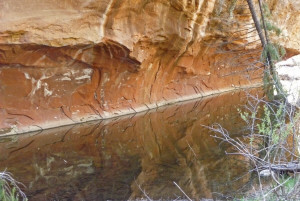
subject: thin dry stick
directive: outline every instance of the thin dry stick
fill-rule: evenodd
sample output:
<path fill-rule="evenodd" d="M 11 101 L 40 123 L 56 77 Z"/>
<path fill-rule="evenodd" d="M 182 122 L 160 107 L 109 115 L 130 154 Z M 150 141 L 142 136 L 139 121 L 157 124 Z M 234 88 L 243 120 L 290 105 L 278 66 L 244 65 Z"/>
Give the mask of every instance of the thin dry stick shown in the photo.
<path fill-rule="evenodd" d="M 186 139 L 186 141 L 187 143 L 192 152 L 195 157 L 196 159 L 197 157 L 193 149 L 190 145 Z"/>
<path fill-rule="evenodd" d="M 186 196 L 189 201 L 193 201 L 192 200 L 180 187 L 174 180 L 173 182 L 182 193 Z"/>
<path fill-rule="evenodd" d="M 146 197 L 149 201 L 154 201 L 146 194 L 145 190 L 142 189 L 139 184 L 135 181 L 136 184 L 140 190 Z"/>

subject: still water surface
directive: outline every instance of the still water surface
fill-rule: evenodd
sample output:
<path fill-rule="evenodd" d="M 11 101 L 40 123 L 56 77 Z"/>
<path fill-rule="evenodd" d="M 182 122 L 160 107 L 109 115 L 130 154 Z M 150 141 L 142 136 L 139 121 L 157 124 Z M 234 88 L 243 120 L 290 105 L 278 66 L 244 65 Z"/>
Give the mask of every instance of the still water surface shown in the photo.
<path fill-rule="evenodd" d="M 244 92 L 234 92 L 173 105 L 135 115 L 102 121 L 91 122 L 20 135 L 0 138 L 0 171 L 6 170 L 12 173 L 16 179 L 26 185 L 25 192 L 30 200 L 124 200 L 145 198 L 145 193 L 152 199 L 185 199 L 184 195 L 173 182 L 178 184 L 187 195 L 194 199 L 209 198 L 223 198 L 219 195 L 233 194 L 241 188 L 247 189 L 251 180 L 250 175 L 237 179 L 247 171 L 247 164 L 226 155 L 225 151 L 230 148 L 211 137 L 212 133 L 202 125 L 210 125 L 216 122 L 221 124 L 233 134 L 238 134 L 242 127 L 242 123 L 236 110 L 248 101 Z"/>

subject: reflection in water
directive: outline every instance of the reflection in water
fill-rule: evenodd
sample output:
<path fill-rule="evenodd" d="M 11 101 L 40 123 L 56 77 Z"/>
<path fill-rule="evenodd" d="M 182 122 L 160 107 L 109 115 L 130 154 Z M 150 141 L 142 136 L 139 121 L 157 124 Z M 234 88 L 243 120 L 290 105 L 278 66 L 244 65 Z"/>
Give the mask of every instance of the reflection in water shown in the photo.
<path fill-rule="evenodd" d="M 13 173 L 16 179 L 24 183 L 27 187 L 25 191 L 30 200 L 116 200 L 137 199 L 145 196 L 141 189 L 143 189 L 151 199 L 174 199 L 180 197 L 184 199 L 183 195 L 173 182 L 176 182 L 191 198 L 211 198 L 216 196 L 215 192 L 226 194 L 248 183 L 250 177 L 244 177 L 236 182 L 232 182 L 247 170 L 247 164 L 226 156 L 224 152 L 228 147 L 221 145 L 212 137 L 210 132 L 202 125 L 210 125 L 216 121 L 234 133 L 241 129 L 242 124 L 236 109 L 246 102 L 245 94 L 241 92 L 222 94 L 217 97 L 209 97 L 201 100 L 182 103 L 162 108 L 133 116 L 98 122 L 93 122 L 57 128 L 41 132 L 0 138 L 0 170 L 6 169 Z"/>

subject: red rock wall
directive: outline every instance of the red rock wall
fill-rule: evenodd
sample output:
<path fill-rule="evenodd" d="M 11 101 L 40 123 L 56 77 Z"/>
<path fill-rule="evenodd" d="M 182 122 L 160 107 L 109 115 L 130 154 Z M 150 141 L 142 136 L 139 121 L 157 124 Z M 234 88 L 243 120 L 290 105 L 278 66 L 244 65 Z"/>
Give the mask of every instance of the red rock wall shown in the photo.
<path fill-rule="evenodd" d="M 181 1 L 158 0 L 149 2 L 145 0 L 113 0 L 109 1 L 95 0 L 86 1 L 14 0 L 8 1 L 0 0 L 1 14 L 0 29 L 0 134 L 16 133 L 111 117 L 140 111 L 170 103 L 243 87 L 257 85 L 261 80 L 261 70 L 259 64 L 253 63 L 259 59 L 259 45 L 256 33 L 244 28 L 251 28 L 251 19 L 243 2 L 239 3 L 232 17 L 224 7 L 215 1 Z"/>

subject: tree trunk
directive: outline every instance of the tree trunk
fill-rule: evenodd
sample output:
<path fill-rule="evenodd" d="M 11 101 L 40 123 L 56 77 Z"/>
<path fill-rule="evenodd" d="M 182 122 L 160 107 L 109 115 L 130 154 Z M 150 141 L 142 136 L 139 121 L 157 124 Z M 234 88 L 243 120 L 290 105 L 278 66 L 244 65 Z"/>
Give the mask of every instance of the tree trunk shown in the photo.
<path fill-rule="evenodd" d="M 264 169 L 269 169 L 275 172 L 300 172 L 300 164 L 298 163 L 290 162 L 292 163 L 281 164 L 275 165 L 277 164 L 269 164 L 271 165 L 262 166 L 260 169 L 266 170 Z"/>
<path fill-rule="evenodd" d="M 253 2 L 252 0 L 247 0 L 248 6 L 250 10 L 251 14 L 253 20 L 257 31 L 261 42 L 261 44 L 263 48 L 266 46 L 266 42 L 265 38 L 263 34 L 263 31 L 261 27 L 260 23 L 256 14 L 256 13 Z"/>
<path fill-rule="evenodd" d="M 262 28 L 258 18 L 255 10 L 253 1 L 251 0 L 247 0 L 248 6 L 253 20 L 260 39 L 263 50 L 269 43 L 269 39 L 267 31 L 265 24 L 264 14 L 263 13 L 261 0 L 258 0 L 262 19 L 263 27 L 263 31 Z M 273 81 L 276 90 L 278 94 L 279 95 L 284 96 L 284 92 L 282 88 L 281 84 L 275 71 L 275 66 L 273 62 L 269 51 L 267 49 L 267 58 L 265 62 L 265 68 L 267 65 L 268 69 L 264 68 L 270 72 L 266 74 L 265 75 L 267 79 L 267 82 Z M 270 87 L 266 86 L 266 92 L 270 100 L 274 100 L 274 90 L 272 86 L 272 84 Z M 264 33 L 266 34 L 264 36 L 263 32 Z"/>
<path fill-rule="evenodd" d="M 271 77 L 272 77 L 275 85 L 276 90 L 278 93 L 279 94 L 284 96 L 284 92 L 281 84 L 278 78 L 277 72 L 275 70 L 275 66 L 273 62 L 272 58 L 269 51 L 267 53 L 267 61 L 269 65 Z M 265 23 L 265 19 L 263 11 L 262 4 L 261 0 L 258 0 L 259 4 L 259 6 L 261 14 L 262 22 L 265 35 L 266 41 L 266 45 L 270 44 L 270 42 L 267 29 Z"/>

